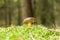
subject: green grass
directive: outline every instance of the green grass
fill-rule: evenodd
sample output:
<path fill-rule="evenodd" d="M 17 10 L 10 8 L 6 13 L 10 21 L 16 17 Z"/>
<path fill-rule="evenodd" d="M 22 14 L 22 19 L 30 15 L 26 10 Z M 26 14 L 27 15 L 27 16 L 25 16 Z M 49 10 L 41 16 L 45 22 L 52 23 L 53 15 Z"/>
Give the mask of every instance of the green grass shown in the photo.
<path fill-rule="evenodd" d="M 50 30 L 40 25 L 33 25 L 33 27 L 31 28 L 27 27 L 26 25 L 22 26 L 13 26 L 5 28 L 0 28 L 0 40 L 60 40 L 59 35 L 60 37 L 60 32 L 55 32 L 57 31 Z"/>

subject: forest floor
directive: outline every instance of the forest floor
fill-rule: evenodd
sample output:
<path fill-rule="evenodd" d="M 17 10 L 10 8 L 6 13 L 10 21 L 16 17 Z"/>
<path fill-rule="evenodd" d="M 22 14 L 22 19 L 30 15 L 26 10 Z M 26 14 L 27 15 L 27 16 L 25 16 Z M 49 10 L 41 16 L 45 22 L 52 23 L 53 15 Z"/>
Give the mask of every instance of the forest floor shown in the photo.
<path fill-rule="evenodd" d="M 6 28 L 0 28 L 0 39 L 3 40 L 60 40 L 60 32 L 59 30 L 60 30 L 60 29 L 56 29 L 57 30 L 51 29 L 49 29 L 41 25 L 33 25 L 32 29 L 31 27 L 30 29 L 29 27 L 25 25 L 23 26 L 13 26 Z M 58 31 L 59 31 L 59 32 L 58 32 Z"/>

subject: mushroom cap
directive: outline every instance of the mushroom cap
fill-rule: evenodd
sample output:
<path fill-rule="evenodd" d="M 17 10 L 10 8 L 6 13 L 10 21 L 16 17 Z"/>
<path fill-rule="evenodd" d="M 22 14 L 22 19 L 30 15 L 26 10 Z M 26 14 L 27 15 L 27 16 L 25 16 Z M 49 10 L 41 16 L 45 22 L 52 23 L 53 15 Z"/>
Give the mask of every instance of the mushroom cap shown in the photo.
<path fill-rule="evenodd" d="M 34 17 L 28 17 L 27 19 L 26 17 L 23 21 L 24 24 L 32 23 L 36 22 L 36 21 Z"/>

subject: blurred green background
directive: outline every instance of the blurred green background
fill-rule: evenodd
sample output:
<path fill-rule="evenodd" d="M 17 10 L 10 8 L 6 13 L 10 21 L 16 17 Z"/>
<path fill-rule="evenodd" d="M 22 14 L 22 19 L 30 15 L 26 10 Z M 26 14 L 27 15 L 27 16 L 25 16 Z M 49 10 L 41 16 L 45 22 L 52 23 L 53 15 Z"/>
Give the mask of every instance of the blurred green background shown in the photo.
<path fill-rule="evenodd" d="M 31 17 L 35 17 L 37 21 L 37 23 L 35 23 L 40 25 L 41 24 L 48 27 L 49 28 L 60 28 L 60 0 L 0 0 L 0 26 L 4 26 L 17 25 L 22 25 L 22 22 L 24 18 Z"/>

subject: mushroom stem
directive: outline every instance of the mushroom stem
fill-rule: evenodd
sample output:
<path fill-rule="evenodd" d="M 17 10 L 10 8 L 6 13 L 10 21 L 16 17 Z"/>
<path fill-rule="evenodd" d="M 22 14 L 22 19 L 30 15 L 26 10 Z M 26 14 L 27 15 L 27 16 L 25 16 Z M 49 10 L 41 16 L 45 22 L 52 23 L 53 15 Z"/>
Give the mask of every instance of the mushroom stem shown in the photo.
<path fill-rule="evenodd" d="M 28 27 L 32 27 L 32 24 L 30 23 L 28 23 Z"/>

